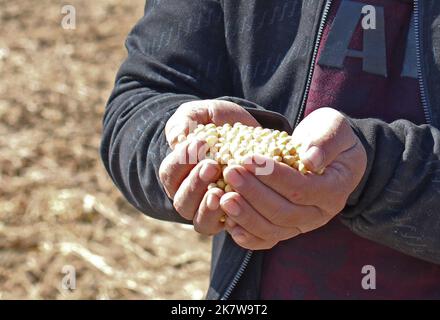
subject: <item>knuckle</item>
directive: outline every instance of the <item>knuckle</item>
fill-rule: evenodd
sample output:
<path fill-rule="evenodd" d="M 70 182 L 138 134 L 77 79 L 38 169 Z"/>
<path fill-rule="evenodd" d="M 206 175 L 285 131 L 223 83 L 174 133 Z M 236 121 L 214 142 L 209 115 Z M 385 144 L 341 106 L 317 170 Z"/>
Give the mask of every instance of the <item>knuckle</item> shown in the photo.
<path fill-rule="evenodd" d="M 255 219 L 252 219 L 249 213 L 245 210 L 244 211 L 240 213 L 240 224 L 244 225 L 245 226 L 249 229 L 252 230 L 257 229 L 255 228 L 256 226 Z"/>
<path fill-rule="evenodd" d="M 197 170 L 197 172 L 192 172 L 190 178 L 190 183 L 187 184 L 187 193 L 190 194 L 194 192 L 201 192 L 197 190 L 205 190 L 206 184 L 199 176 L 199 171 L 201 170 Z"/>
<path fill-rule="evenodd" d="M 186 102 L 180 105 L 180 108 L 179 106 L 178 111 L 182 112 L 186 112 L 192 109 L 193 109 L 195 103 L 193 101 L 190 101 Z"/>
<path fill-rule="evenodd" d="M 344 208 L 346 204 L 346 200 L 342 199 L 338 200 L 340 201 L 336 201 L 335 206 L 335 210 L 334 208 L 335 213 L 337 213 L 341 212 Z"/>
<path fill-rule="evenodd" d="M 195 231 L 201 234 L 206 235 L 213 235 L 214 233 L 212 226 L 211 227 L 208 220 L 207 222 L 206 215 L 206 208 L 200 207 L 193 221 L 193 226 Z"/>
<path fill-rule="evenodd" d="M 259 191 L 260 191 L 256 184 L 254 183 L 244 183 L 243 185 L 237 188 L 238 189 L 242 189 L 239 191 L 242 191 L 246 198 L 250 200 L 248 201 L 252 203 L 255 201 L 259 199 L 261 199 L 261 195 Z M 248 175 L 242 175 L 246 181 L 247 176 Z"/>
<path fill-rule="evenodd" d="M 191 102 L 185 102 L 181 104 L 178 109 L 182 110 L 183 109 L 187 108 L 190 103 Z"/>
<path fill-rule="evenodd" d="M 265 240 L 269 240 L 274 241 L 279 240 L 283 238 L 283 233 L 281 229 L 279 228 L 274 228 L 276 229 L 266 232 L 266 237 L 264 237 Z"/>
<path fill-rule="evenodd" d="M 249 229 L 255 229 L 256 223 L 256 219 L 253 219 L 251 212 L 249 212 L 248 208 L 244 205 L 244 200 L 240 194 L 236 193 L 235 196 L 231 197 L 231 199 L 235 200 L 238 204 L 241 209 L 237 219 L 239 219 L 239 223 L 246 226 Z"/>
<path fill-rule="evenodd" d="M 276 232 L 267 230 L 265 230 L 260 233 L 259 237 L 266 241 L 268 241 L 275 240 L 277 237 Z"/>
<path fill-rule="evenodd" d="M 163 186 L 167 192 L 170 192 L 172 188 L 172 184 L 171 179 L 167 172 L 162 172 L 158 174 L 161 182 Z"/>
<path fill-rule="evenodd" d="M 213 228 L 205 228 L 204 226 L 200 226 L 200 224 L 198 227 L 194 226 L 195 231 L 199 233 L 200 234 L 207 236 L 212 236 L 218 233 L 220 230 Z"/>
<path fill-rule="evenodd" d="M 165 125 L 165 135 L 168 139 L 168 133 L 169 135 L 170 131 L 174 124 L 174 119 L 175 119 L 177 111 L 172 115 L 171 116 L 168 120 Z"/>
<path fill-rule="evenodd" d="M 208 100 L 210 99 L 206 100 L 205 99 L 204 104 L 205 106 L 208 110 L 213 111 L 219 107 L 220 105 L 220 101 L 216 100 Z"/>
<path fill-rule="evenodd" d="M 205 224 L 201 221 L 195 220 L 193 223 L 194 230 L 198 233 L 200 234 L 207 235 L 211 235 L 213 234 Z"/>
<path fill-rule="evenodd" d="M 283 225 L 286 221 L 285 217 L 286 217 L 289 212 L 291 211 L 283 201 L 279 201 L 281 202 L 276 203 L 274 210 L 273 210 L 271 215 L 269 215 L 268 219 L 274 223 L 279 225 Z"/>
<path fill-rule="evenodd" d="M 185 207 L 182 202 L 178 199 L 174 201 L 173 204 L 174 209 L 184 218 L 188 220 L 190 220 L 192 219 L 192 215 L 189 213 L 187 211 Z"/>
<path fill-rule="evenodd" d="M 347 198 L 345 194 L 336 194 L 331 198 L 333 199 L 329 199 L 328 204 L 328 208 L 331 213 L 338 213 L 343 210 L 346 205 Z"/>
<path fill-rule="evenodd" d="M 263 248 L 261 249 L 266 250 L 268 250 L 273 248 L 278 242 L 276 240 L 275 242 L 273 241 L 271 242 L 266 242 Z"/>
<path fill-rule="evenodd" d="M 161 164 L 159 168 L 159 178 L 163 184 L 169 180 L 170 176 L 169 171 L 170 173 L 170 165 L 167 160 L 166 158 Z"/>
<path fill-rule="evenodd" d="M 203 229 L 197 221 L 194 221 L 193 224 L 194 230 L 198 233 L 203 234 Z"/>
<path fill-rule="evenodd" d="M 251 250 L 255 250 L 256 248 L 255 244 L 250 239 L 246 238 L 247 239 L 236 240 L 237 244 L 239 245 L 245 249 Z"/>
<path fill-rule="evenodd" d="M 166 169 L 164 167 L 163 163 L 162 163 L 159 169 L 159 173 L 158 171 L 160 182 L 161 180 L 162 184 L 165 184 L 166 180 L 167 182 L 168 175 Z"/>
<path fill-rule="evenodd" d="M 252 218 L 252 213 L 248 211 L 250 210 L 250 209 L 247 204 L 245 198 L 239 193 L 235 192 L 231 192 L 227 194 L 229 195 L 228 200 L 232 200 L 236 202 L 239 205 L 240 209 L 240 213 L 237 219 L 239 219 L 240 224 L 246 225 L 249 229 L 253 229 L 255 225 L 255 219 Z"/>
<path fill-rule="evenodd" d="M 173 206 L 176 211 L 183 216 L 184 211 L 183 208 L 183 207 L 178 199 L 179 198 L 175 198 L 173 202 Z"/>
<path fill-rule="evenodd" d="M 199 163 L 198 165 L 200 168 L 207 167 L 215 169 L 219 168 L 219 167 L 218 163 L 211 159 L 202 159 Z"/>
<path fill-rule="evenodd" d="M 167 164 L 165 165 L 160 167 L 159 170 L 159 178 L 162 183 L 165 187 L 169 189 L 173 189 L 177 187 L 178 179 L 176 174 L 176 170 L 178 170 L 178 167 L 172 164 Z"/>

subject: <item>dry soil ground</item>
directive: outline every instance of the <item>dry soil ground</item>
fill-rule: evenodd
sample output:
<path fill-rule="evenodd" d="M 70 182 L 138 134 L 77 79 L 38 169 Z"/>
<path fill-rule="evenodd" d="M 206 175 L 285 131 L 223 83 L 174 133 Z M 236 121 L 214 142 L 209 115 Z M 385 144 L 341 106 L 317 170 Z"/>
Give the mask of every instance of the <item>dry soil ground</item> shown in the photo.
<path fill-rule="evenodd" d="M 201 237 L 188 227 L 155 221 L 138 214 L 121 197 L 104 171 L 98 155 L 103 109 L 110 92 L 116 71 L 125 55 L 123 44 L 125 36 L 143 11 L 144 0 L 70 0 L 66 2 L 51 0 L 0 0 L 0 287 L 0 299 L 21 298 L 89 299 L 124 298 L 154 299 L 161 298 L 202 298 L 207 286 L 210 251 L 209 239 Z M 76 30 L 64 30 L 61 26 L 61 7 L 69 3 L 77 9 Z M 76 289 L 69 291 L 61 289 L 64 266 L 74 266 L 76 273 Z"/>

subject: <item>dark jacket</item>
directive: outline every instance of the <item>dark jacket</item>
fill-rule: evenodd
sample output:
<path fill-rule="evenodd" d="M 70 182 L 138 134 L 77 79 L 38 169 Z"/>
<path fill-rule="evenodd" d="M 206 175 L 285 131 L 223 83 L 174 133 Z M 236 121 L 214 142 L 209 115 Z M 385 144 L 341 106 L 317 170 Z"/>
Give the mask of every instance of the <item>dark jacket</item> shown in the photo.
<path fill-rule="evenodd" d="M 320 0 L 149 0 L 143 17 L 134 28 L 127 39 L 128 56 L 118 73 L 114 90 L 106 107 L 101 153 L 104 164 L 114 182 L 130 203 L 142 212 L 157 219 L 187 223 L 176 213 L 159 180 L 158 171 L 161 162 L 170 150 L 165 139 L 164 128 L 168 119 L 182 103 L 193 100 L 218 98 L 233 101 L 247 108 L 263 126 L 292 130 L 301 118 L 307 96 L 321 25 L 325 23 L 328 1 Z M 428 125 L 417 126 L 409 121 L 400 120 L 390 124 L 374 119 L 350 119 L 353 128 L 363 142 L 368 154 L 367 170 L 362 181 L 350 198 L 340 217 L 347 226 L 357 234 L 415 257 L 440 265 L 440 130 L 440 35 L 440 1 L 416 0 L 415 5 L 416 35 L 419 78 L 423 105 Z M 258 298 L 262 253 L 248 251 L 237 246 L 227 234 L 222 233 L 214 237 L 210 288 L 207 295 L 209 299 L 232 298 Z"/>

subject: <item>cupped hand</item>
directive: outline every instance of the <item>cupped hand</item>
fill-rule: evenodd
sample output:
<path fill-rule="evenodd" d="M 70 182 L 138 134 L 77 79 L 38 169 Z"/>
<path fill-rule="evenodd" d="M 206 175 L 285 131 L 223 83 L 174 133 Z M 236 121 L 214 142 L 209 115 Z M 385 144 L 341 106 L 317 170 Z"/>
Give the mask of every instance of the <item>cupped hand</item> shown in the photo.
<path fill-rule="evenodd" d="M 242 107 L 234 103 L 221 100 L 202 100 L 182 104 L 168 121 L 165 128 L 165 134 L 172 151 L 163 161 L 159 169 L 159 177 L 168 196 L 172 199 L 176 211 L 187 220 L 192 220 L 195 230 L 204 234 L 216 234 L 224 228 L 224 224 L 219 221 L 224 214 L 219 205 L 220 199 L 224 192 L 218 188 L 207 189 L 209 184 L 217 181 L 221 174 L 221 169 L 217 162 L 204 158 L 207 148 L 206 143 L 202 141 L 183 142 L 178 143 L 179 136 L 188 134 L 191 129 L 198 124 L 213 123 L 217 125 L 239 122 L 251 126 L 259 126 L 258 122 Z"/>
<path fill-rule="evenodd" d="M 224 173 L 225 180 L 232 186 L 235 192 L 224 194 L 220 200 L 220 205 L 227 215 L 226 228 L 237 244 L 245 248 L 257 250 L 270 248 L 279 242 L 316 229 L 325 225 L 343 209 L 349 196 L 359 183 L 365 171 L 367 160 L 365 149 L 344 115 L 334 109 L 322 108 L 312 113 L 301 122 L 293 134 L 294 141 L 301 141 L 301 159 L 310 171 L 319 172 L 325 168 L 322 175 L 311 173 L 304 175 L 283 163 L 273 162 L 273 170 L 267 174 L 256 174 L 262 163 L 274 160 L 257 155 L 246 161 L 244 165 L 228 167 Z"/>

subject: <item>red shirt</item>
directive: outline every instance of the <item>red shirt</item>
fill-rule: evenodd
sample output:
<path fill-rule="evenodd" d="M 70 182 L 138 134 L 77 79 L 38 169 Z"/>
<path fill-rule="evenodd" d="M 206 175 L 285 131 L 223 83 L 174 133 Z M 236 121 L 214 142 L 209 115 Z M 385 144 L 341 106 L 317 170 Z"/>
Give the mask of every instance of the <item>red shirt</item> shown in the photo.
<path fill-rule="evenodd" d="M 416 71 L 414 31 L 411 27 L 412 3 L 407 1 L 387 0 L 333 1 L 320 44 L 305 112 L 305 117 L 315 109 L 326 106 L 337 109 L 352 117 L 365 118 L 375 117 L 390 122 L 397 119 L 407 119 L 418 124 L 425 123 L 421 102 Z M 262 299 L 379 299 L 440 298 L 440 266 L 414 258 L 360 237 L 350 231 L 336 218 L 324 227 L 280 243 L 265 254 L 260 290 Z M 372 265 L 376 272 L 376 289 L 365 290 L 362 286 L 362 267 Z M 366 5 L 375 5 L 376 29 L 363 29 L 362 20 L 367 14 L 362 14 L 362 8 Z"/>

